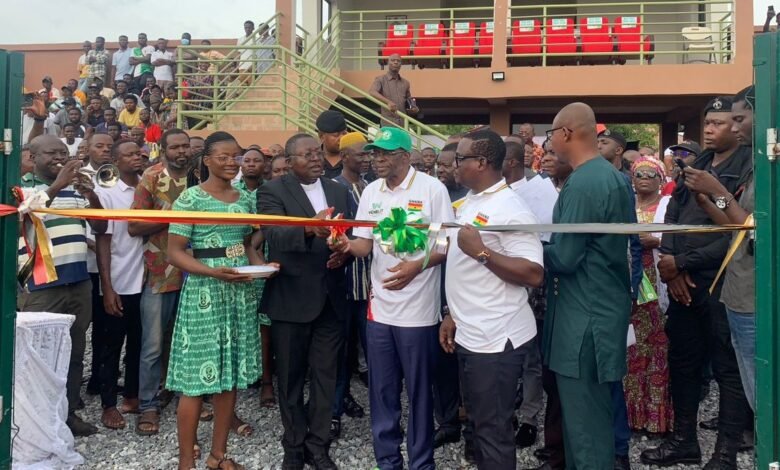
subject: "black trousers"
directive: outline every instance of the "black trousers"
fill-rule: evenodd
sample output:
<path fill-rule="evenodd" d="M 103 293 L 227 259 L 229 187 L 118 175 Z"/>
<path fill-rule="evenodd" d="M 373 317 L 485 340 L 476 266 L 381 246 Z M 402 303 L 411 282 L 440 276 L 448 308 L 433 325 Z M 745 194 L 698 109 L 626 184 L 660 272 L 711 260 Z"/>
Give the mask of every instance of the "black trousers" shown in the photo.
<path fill-rule="evenodd" d="M 271 327 L 272 343 L 275 354 L 278 383 L 279 405 L 282 423 L 284 430 L 282 442 L 285 451 L 303 452 L 304 446 L 315 455 L 327 451 L 332 406 L 335 394 L 339 354 L 342 338 L 342 323 L 327 299 L 322 312 L 314 321 L 307 323 L 296 323 L 273 320 Z M 304 407 L 304 384 L 309 368 L 310 372 L 309 408 L 307 414 Z"/>
<path fill-rule="evenodd" d="M 103 353 L 103 347 L 106 342 L 103 334 L 105 314 L 101 295 L 100 294 L 100 282 L 98 273 L 90 273 L 92 284 L 91 300 L 92 308 L 92 328 L 91 339 L 92 351 L 91 374 L 87 387 L 93 392 L 99 391 L 101 387 L 100 380 L 100 365 Z"/>
<path fill-rule="evenodd" d="M 515 470 L 517 465 L 512 420 L 514 416 L 514 405 L 517 383 L 522 373 L 525 357 L 533 343 L 528 342 L 519 347 L 514 347 L 508 339 L 504 351 L 497 353 L 476 353 L 459 346 L 457 350 L 464 403 L 469 419 L 466 433 L 472 436 L 475 447 L 475 456 L 479 470 Z"/>
<path fill-rule="evenodd" d="M 719 302 L 720 286 L 711 296 L 708 291 L 711 280 L 693 279 L 697 286 L 690 292 L 693 300 L 690 306 L 685 306 L 671 299 L 667 314 L 666 333 L 669 339 L 670 386 L 675 417 L 674 428 L 690 439 L 695 440 L 703 368 L 710 359 L 712 366 L 713 374 L 719 386 L 719 436 L 741 441 L 742 432 L 745 427 L 747 404 L 733 347 L 725 307 Z"/>
<path fill-rule="evenodd" d="M 547 462 L 552 470 L 563 470 L 566 466 L 563 432 L 562 412 L 559 392 L 557 387 L 556 376 L 547 366 L 543 366 L 543 373 L 542 377 L 544 390 L 547 395 L 547 399 L 545 411 L 544 432 L 544 448 L 550 451 L 550 456 Z"/>
<path fill-rule="evenodd" d="M 459 418 L 459 409 L 461 402 L 461 396 L 457 355 L 446 353 L 441 347 L 437 347 L 438 355 L 433 380 L 433 394 L 434 416 L 440 428 L 447 432 L 461 432 L 461 425 Z"/>
<path fill-rule="evenodd" d="M 100 314 L 104 316 L 101 322 L 103 327 L 102 336 L 104 341 L 99 369 L 101 404 L 104 409 L 116 406 L 117 402 L 117 384 L 119 373 L 119 363 L 123 344 L 127 341 L 125 359 L 124 398 L 138 398 L 139 380 L 139 368 L 142 332 L 140 314 L 141 293 L 136 294 L 119 296 L 123 307 L 123 315 L 119 317 L 109 315 L 102 308 Z"/>

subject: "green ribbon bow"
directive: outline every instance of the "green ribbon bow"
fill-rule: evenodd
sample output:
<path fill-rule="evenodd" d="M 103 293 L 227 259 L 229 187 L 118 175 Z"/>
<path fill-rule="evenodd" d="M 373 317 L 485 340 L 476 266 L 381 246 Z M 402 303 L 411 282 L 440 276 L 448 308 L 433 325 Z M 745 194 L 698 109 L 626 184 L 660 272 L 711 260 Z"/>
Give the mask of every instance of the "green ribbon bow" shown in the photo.
<path fill-rule="evenodd" d="M 405 210 L 401 208 L 392 208 L 390 216 L 383 219 L 377 223 L 373 230 L 374 234 L 379 236 L 383 242 L 393 241 L 390 247 L 395 254 L 412 253 L 426 249 L 427 241 L 427 230 L 414 227 L 407 225 L 407 214 Z"/>

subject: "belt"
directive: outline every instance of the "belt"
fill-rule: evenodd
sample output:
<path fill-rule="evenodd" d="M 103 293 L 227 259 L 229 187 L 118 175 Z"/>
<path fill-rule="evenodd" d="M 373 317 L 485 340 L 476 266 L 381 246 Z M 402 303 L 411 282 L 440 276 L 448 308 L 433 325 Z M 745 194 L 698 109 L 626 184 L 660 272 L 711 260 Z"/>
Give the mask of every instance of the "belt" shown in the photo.
<path fill-rule="evenodd" d="M 199 249 L 194 249 L 192 250 L 194 258 L 234 258 L 242 256 L 245 254 L 245 248 L 243 244 L 236 244 L 228 247 L 226 247 Z"/>

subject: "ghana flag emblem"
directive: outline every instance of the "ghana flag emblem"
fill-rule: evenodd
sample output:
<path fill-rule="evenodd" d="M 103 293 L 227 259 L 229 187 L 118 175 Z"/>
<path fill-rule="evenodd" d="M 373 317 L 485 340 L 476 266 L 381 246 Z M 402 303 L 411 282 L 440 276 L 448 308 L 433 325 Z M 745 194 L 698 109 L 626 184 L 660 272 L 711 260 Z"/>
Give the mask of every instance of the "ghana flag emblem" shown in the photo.
<path fill-rule="evenodd" d="M 422 211 L 423 205 L 422 201 L 414 200 L 410 200 L 408 201 L 407 210 L 410 212 L 418 212 Z"/>
<path fill-rule="evenodd" d="M 478 213 L 475 217 L 474 222 L 473 220 L 473 225 L 480 227 L 487 225 L 489 219 L 490 218 L 482 213 Z"/>

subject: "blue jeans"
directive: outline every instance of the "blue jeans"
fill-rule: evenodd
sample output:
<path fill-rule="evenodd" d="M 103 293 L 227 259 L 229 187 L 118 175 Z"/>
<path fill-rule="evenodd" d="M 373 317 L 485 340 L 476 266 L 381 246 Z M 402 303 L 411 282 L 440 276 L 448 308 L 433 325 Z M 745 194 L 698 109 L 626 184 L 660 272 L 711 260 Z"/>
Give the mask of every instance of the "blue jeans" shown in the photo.
<path fill-rule="evenodd" d="M 755 411 L 755 343 L 756 339 L 755 328 L 755 313 L 744 313 L 736 312 L 726 308 L 729 326 L 731 333 L 731 340 L 735 351 L 741 379 L 746 397 L 752 410 Z"/>
<path fill-rule="evenodd" d="M 631 437 L 631 432 L 628 421 L 624 390 L 622 381 L 609 382 L 612 399 L 614 425 L 615 447 L 615 456 L 628 456 L 629 452 L 629 445 Z"/>
<path fill-rule="evenodd" d="M 151 409 L 159 408 L 158 392 L 161 384 L 162 360 L 165 332 L 172 329 L 178 305 L 179 291 L 163 293 L 153 293 L 150 288 L 145 286 L 142 294 L 140 310 L 141 315 L 142 337 L 139 373 L 139 408 L 141 412 Z"/>
<path fill-rule="evenodd" d="M 350 389 L 349 385 L 351 374 L 349 363 L 349 345 L 351 341 L 351 333 L 355 325 L 359 341 L 362 346 L 362 350 L 366 351 L 366 334 L 367 312 L 368 301 L 348 300 L 348 314 L 343 324 L 343 339 L 338 360 L 338 371 L 334 403 L 332 407 L 332 416 L 340 418 L 344 412 L 344 398 L 348 394 Z"/>

